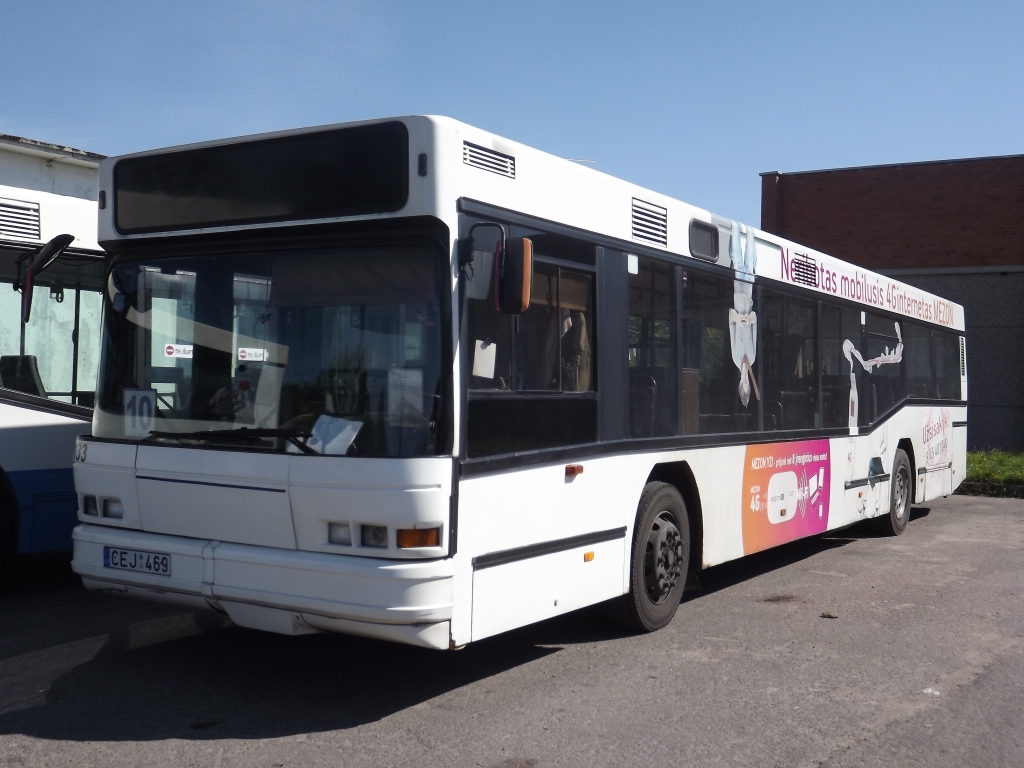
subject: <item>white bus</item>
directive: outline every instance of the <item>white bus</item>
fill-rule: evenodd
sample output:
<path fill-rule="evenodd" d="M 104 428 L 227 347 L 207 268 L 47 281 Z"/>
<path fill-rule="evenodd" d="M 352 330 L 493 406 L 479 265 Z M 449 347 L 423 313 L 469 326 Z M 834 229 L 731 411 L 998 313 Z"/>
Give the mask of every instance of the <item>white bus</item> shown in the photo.
<path fill-rule="evenodd" d="M 37 177 L 43 175 L 49 188 L 64 192 L 56 179 L 96 173 L 95 155 L 0 136 L 0 179 L 32 186 L 0 185 L 0 566 L 8 562 L 14 555 L 71 549 L 77 506 L 71 465 L 77 437 L 89 430 L 98 359 L 101 297 L 104 275 L 103 255 L 96 243 L 96 202 L 73 195 L 35 189 Z M 60 167 L 74 151 L 84 156 L 67 175 Z"/>
<path fill-rule="evenodd" d="M 89 587 L 225 613 L 239 625 L 284 633 L 339 631 L 445 650 L 604 600 L 640 632 L 666 626 L 680 602 L 687 573 L 873 517 L 892 534 L 907 525 L 910 504 L 950 494 L 965 474 L 966 390 L 961 306 L 739 223 L 447 118 L 403 117 L 219 141 L 110 159 L 101 164 L 100 241 L 113 259 L 106 283 L 103 344 L 92 436 L 80 440 L 74 470 L 80 505 L 73 566 Z"/>

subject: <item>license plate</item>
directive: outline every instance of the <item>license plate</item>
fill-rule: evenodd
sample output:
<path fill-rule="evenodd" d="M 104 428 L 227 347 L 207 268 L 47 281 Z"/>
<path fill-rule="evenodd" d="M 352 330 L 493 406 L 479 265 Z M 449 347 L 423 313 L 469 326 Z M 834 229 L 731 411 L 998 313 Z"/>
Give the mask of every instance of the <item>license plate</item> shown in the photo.
<path fill-rule="evenodd" d="M 119 569 L 167 576 L 171 576 L 171 556 L 165 553 L 151 552 L 105 546 L 103 552 L 103 564 L 105 568 Z"/>

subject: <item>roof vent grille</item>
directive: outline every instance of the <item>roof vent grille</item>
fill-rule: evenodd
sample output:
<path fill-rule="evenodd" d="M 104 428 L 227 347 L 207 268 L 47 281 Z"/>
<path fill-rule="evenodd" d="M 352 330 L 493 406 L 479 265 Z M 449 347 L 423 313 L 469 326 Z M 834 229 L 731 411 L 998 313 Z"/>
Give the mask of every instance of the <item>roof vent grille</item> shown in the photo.
<path fill-rule="evenodd" d="M 633 239 L 661 246 L 667 248 L 667 209 L 638 199 L 633 197 L 632 204 L 632 235 Z"/>
<path fill-rule="evenodd" d="M 0 198 L 0 237 L 33 240 L 37 241 L 41 238 L 40 225 L 40 207 L 38 203 Z"/>
<path fill-rule="evenodd" d="M 514 179 L 516 171 L 514 157 L 464 140 L 463 153 L 464 163 L 471 166 L 498 174 L 505 177 Z"/>

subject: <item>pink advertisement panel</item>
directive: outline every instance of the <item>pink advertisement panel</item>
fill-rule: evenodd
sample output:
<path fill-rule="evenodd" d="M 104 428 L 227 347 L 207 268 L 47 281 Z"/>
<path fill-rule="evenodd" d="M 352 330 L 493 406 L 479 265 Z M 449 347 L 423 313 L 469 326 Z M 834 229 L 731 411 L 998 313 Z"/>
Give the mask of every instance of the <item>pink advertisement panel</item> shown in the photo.
<path fill-rule="evenodd" d="M 742 502 L 742 522 L 744 555 L 825 531 L 828 524 L 830 476 L 829 440 L 823 439 L 784 443 L 750 445 L 746 447 Z"/>

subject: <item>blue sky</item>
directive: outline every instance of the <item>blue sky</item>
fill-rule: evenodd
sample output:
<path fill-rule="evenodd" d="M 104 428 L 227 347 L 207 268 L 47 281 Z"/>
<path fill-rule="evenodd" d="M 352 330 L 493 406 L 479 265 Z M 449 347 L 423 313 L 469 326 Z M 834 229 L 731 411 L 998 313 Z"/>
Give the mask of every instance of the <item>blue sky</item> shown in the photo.
<path fill-rule="evenodd" d="M 743 221 L 760 222 L 760 171 L 790 171 L 1024 152 L 1024 2 L 785 2 L 650 2 L 468 1 L 216 0 L 53 2 L 13 3 L 4 3 L 4 44 L 0 48 L 0 131 L 110 154 L 277 129 L 411 113 L 445 114 L 565 157 L 594 160 L 593 167 Z"/>

